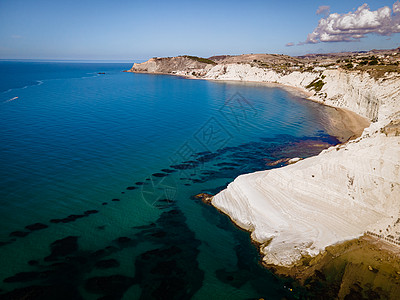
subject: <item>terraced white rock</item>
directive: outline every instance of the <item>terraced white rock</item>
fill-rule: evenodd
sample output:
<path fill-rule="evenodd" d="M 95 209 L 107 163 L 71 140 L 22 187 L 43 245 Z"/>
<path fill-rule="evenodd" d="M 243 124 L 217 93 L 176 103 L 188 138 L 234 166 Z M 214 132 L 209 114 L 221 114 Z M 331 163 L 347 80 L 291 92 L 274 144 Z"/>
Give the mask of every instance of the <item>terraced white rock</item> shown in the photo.
<path fill-rule="evenodd" d="M 303 255 L 316 255 L 327 246 L 359 236 L 367 230 L 379 234 L 381 231 L 392 234 L 400 230 L 400 206 L 400 135 L 400 75 L 396 73 L 389 74 L 378 80 L 366 73 L 336 69 L 328 70 L 322 69 L 317 72 L 286 72 L 278 73 L 271 69 L 255 67 L 247 63 L 229 63 L 229 59 L 216 65 L 204 63 L 185 57 L 162 59 L 151 59 L 147 62 L 133 65 L 131 72 L 144 72 L 174 74 L 214 80 L 228 80 L 276 83 L 300 89 L 309 95 L 309 99 L 333 106 L 350 110 L 373 121 L 360 138 L 344 145 L 331 148 L 314 157 L 299 161 L 283 168 L 249 174 L 240 176 L 212 200 L 213 205 L 230 216 L 233 221 L 243 228 L 252 232 L 252 238 L 262 244 L 260 249 L 266 263 L 288 266 L 294 263 Z M 315 91 L 315 82 L 319 82 L 320 90 Z"/>
<path fill-rule="evenodd" d="M 304 255 L 316 255 L 327 246 L 362 235 L 367 230 L 377 233 L 393 225 L 400 216 L 400 136 L 386 136 L 383 129 L 390 121 L 400 119 L 400 75 L 393 75 L 377 80 L 364 73 L 327 70 L 321 73 L 308 73 L 294 72 L 286 75 L 245 65 L 216 65 L 205 76 L 210 79 L 273 82 L 304 88 L 315 80 L 323 80 L 324 84 L 321 90 L 309 98 L 329 105 L 349 109 L 374 121 L 369 128 L 365 129 L 362 137 L 341 146 L 332 147 L 319 155 L 282 168 L 239 176 L 223 191 L 213 198 L 212 204 L 225 213 L 239 226 L 251 232 L 252 239 L 262 244 L 260 249 L 265 263 L 286 266 L 294 264 Z"/>
<path fill-rule="evenodd" d="M 400 137 L 388 137 L 377 132 L 373 137 L 357 139 L 344 146 L 333 147 L 316 156 L 282 168 L 259 172 L 240 176 L 223 191 L 214 197 L 212 201 L 213 205 L 230 216 L 233 221 L 241 227 L 252 232 L 252 239 L 260 243 L 265 243 L 272 239 L 268 245 L 260 247 L 266 263 L 289 266 L 300 259 L 303 254 L 316 255 L 327 246 L 345 240 L 361 236 L 365 231 L 383 227 L 396 220 L 400 212 L 400 170 L 399 166 L 400 150 Z M 391 216 L 396 216 L 395 220 Z"/>

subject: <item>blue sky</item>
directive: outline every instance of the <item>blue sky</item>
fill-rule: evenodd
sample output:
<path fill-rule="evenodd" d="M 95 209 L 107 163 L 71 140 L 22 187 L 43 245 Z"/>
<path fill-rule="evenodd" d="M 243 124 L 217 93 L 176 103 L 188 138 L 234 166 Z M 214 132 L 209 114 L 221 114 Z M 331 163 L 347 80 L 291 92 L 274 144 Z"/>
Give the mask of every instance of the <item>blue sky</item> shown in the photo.
<path fill-rule="evenodd" d="M 358 41 L 344 42 L 324 42 L 310 43 L 299 46 L 298 42 L 304 42 L 317 26 L 319 21 L 324 15 L 316 15 L 319 6 L 330 6 L 330 13 L 343 14 L 354 10 L 365 3 L 374 11 L 384 6 L 392 7 L 395 1 L 378 0 L 294 1 L 243 0 L 185 1 L 176 0 L 168 1 L 138 1 L 116 0 L 111 1 L 65 0 L 0 0 L 0 59 L 80 59 L 133 60 L 145 59 L 155 56 L 172 56 L 186 54 L 208 57 L 212 55 L 225 54 L 260 53 L 279 53 L 293 55 L 299 55 L 307 53 L 368 50 L 373 49 L 394 48 L 400 46 L 400 33 L 395 33 L 390 36 L 383 36 L 373 33 L 367 34 Z M 292 47 L 284 46 L 290 42 L 295 43 Z"/>

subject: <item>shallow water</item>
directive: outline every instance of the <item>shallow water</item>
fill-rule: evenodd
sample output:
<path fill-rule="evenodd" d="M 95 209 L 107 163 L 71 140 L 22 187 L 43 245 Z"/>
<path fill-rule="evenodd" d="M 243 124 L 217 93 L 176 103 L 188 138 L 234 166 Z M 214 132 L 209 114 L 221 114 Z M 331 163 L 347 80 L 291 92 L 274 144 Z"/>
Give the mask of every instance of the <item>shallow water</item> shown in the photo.
<path fill-rule="evenodd" d="M 25 293 L 29 291 L 39 299 L 97 299 L 103 295 L 115 299 L 188 299 L 221 298 L 242 299 L 263 297 L 270 299 L 292 298 L 304 292 L 288 290 L 290 283 L 276 278 L 258 264 L 257 249 L 251 244 L 248 234 L 236 228 L 227 218 L 192 196 L 200 192 L 216 193 L 240 174 L 272 168 L 267 164 L 281 158 L 314 155 L 323 149 L 318 144 L 336 144 L 337 140 L 324 131 L 329 108 L 297 97 L 282 89 L 251 83 L 238 84 L 184 79 L 180 77 L 125 73 L 120 71 L 129 68 L 130 64 L 0 62 L 0 72 L 3 76 L 0 97 L 0 224 L 0 289 L 4 292 Z"/>

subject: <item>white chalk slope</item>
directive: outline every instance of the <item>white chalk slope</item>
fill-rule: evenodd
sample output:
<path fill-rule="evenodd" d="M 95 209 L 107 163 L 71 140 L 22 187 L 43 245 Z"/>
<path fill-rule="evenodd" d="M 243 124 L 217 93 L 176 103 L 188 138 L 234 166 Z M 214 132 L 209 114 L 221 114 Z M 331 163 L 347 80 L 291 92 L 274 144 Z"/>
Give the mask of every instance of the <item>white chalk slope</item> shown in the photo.
<path fill-rule="evenodd" d="M 315 255 L 329 245 L 360 236 L 368 230 L 378 233 L 389 225 L 393 225 L 400 216 L 400 136 L 385 133 L 383 128 L 393 120 L 400 120 L 400 78 L 396 76 L 388 77 L 384 80 L 376 80 L 365 74 L 335 70 L 325 71 L 321 74 L 295 72 L 288 75 L 283 75 L 245 65 L 234 65 L 217 66 L 211 69 L 205 77 L 220 80 L 247 80 L 282 83 L 304 88 L 318 76 L 326 82 L 323 89 L 311 99 L 334 106 L 347 108 L 374 121 L 364 132 L 363 136 L 344 145 L 333 147 L 324 151 L 319 155 L 282 168 L 239 176 L 223 191 L 213 198 L 212 204 L 231 217 L 233 221 L 241 227 L 252 232 L 252 239 L 263 244 L 260 249 L 265 263 L 287 266 L 294 264 L 304 255 Z"/>
<path fill-rule="evenodd" d="M 365 138 L 351 142 L 344 146 L 330 148 L 319 155 L 282 168 L 240 176 L 223 191 L 213 198 L 213 205 L 229 215 L 240 227 L 252 231 L 252 238 L 262 244 L 273 238 L 269 245 L 262 248 L 265 262 L 280 265 L 290 265 L 300 259 L 302 254 L 316 255 L 327 246 L 341 241 L 359 236 L 365 231 L 383 227 L 399 216 L 400 174 L 398 159 L 400 155 L 400 137 L 387 137 L 382 134 L 377 134 L 371 138 Z"/>

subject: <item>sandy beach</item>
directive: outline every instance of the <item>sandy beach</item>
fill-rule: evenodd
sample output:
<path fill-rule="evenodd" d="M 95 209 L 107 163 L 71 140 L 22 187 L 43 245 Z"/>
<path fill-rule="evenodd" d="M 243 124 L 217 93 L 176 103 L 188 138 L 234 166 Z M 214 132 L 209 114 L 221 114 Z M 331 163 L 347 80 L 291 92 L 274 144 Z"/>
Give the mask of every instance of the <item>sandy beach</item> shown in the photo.
<path fill-rule="evenodd" d="M 361 136 L 365 128 L 370 127 L 370 121 L 366 118 L 346 109 L 340 108 L 335 108 L 329 111 L 328 115 L 329 122 L 325 128 L 330 135 L 337 137 L 340 142 L 344 143 L 352 139 L 357 138 Z"/>
<path fill-rule="evenodd" d="M 247 81 L 225 80 L 206 79 L 211 81 L 231 83 L 232 84 L 251 84 L 283 89 L 295 96 L 311 101 L 315 102 L 321 105 L 327 106 L 332 109 L 326 110 L 326 117 L 327 121 L 324 126 L 327 133 L 332 136 L 336 137 L 341 143 L 343 143 L 361 136 L 365 128 L 369 127 L 371 123 L 368 119 L 354 112 L 344 108 L 340 108 L 336 107 L 316 101 L 311 97 L 315 94 L 301 87 L 290 86 L 286 84 L 255 81 Z M 202 78 L 198 78 L 189 75 L 183 77 L 190 79 L 205 80 Z"/>
<path fill-rule="evenodd" d="M 239 227 L 250 232 L 252 240 L 258 245 L 263 264 L 276 269 L 283 268 L 296 270 L 305 261 L 308 266 L 311 260 L 326 256 L 328 264 L 334 258 L 323 254 L 333 245 L 346 248 L 351 242 L 358 243 L 358 238 L 368 231 L 389 238 L 398 238 L 397 220 L 400 216 L 399 198 L 400 188 L 399 166 L 400 150 L 400 137 L 397 133 L 400 89 L 398 76 L 389 76 L 379 81 L 368 74 L 337 69 L 320 72 L 279 72 L 269 69 L 255 67 L 249 64 L 220 64 L 196 71 L 201 79 L 241 83 L 245 82 L 283 88 L 294 95 L 327 106 L 325 130 L 331 135 L 337 137 L 342 144 L 323 150 L 320 154 L 279 168 L 241 175 L 211 199 L 211 204 L 229 217 Z M 328 298 L 350 294 L 362 299 L 357 286 L 353 281 L 342 292 L 338 290 Z M 337 270 L 333 274 L 349 273 L 350 278 L 357 278 L 360 269 L 351 269 L 352 263 L 349 268 Z M 345 254 L 351 259 L 363 256 L 363 249 L 355 247 Z M 326 286 L 327 290 L 348 281 L 343 277 Z M 371 264 L 366 274 L 380 273 Z M 373 287 L 391 291 L 389 287 L 382 288 L 374 282 Z M 148 63 L 143 63 L 142 68 L 147 68 Z M 185 69 L 182 74 L 191 73 Z M 321 83 L 316 89 L 315 82 Z"/>

